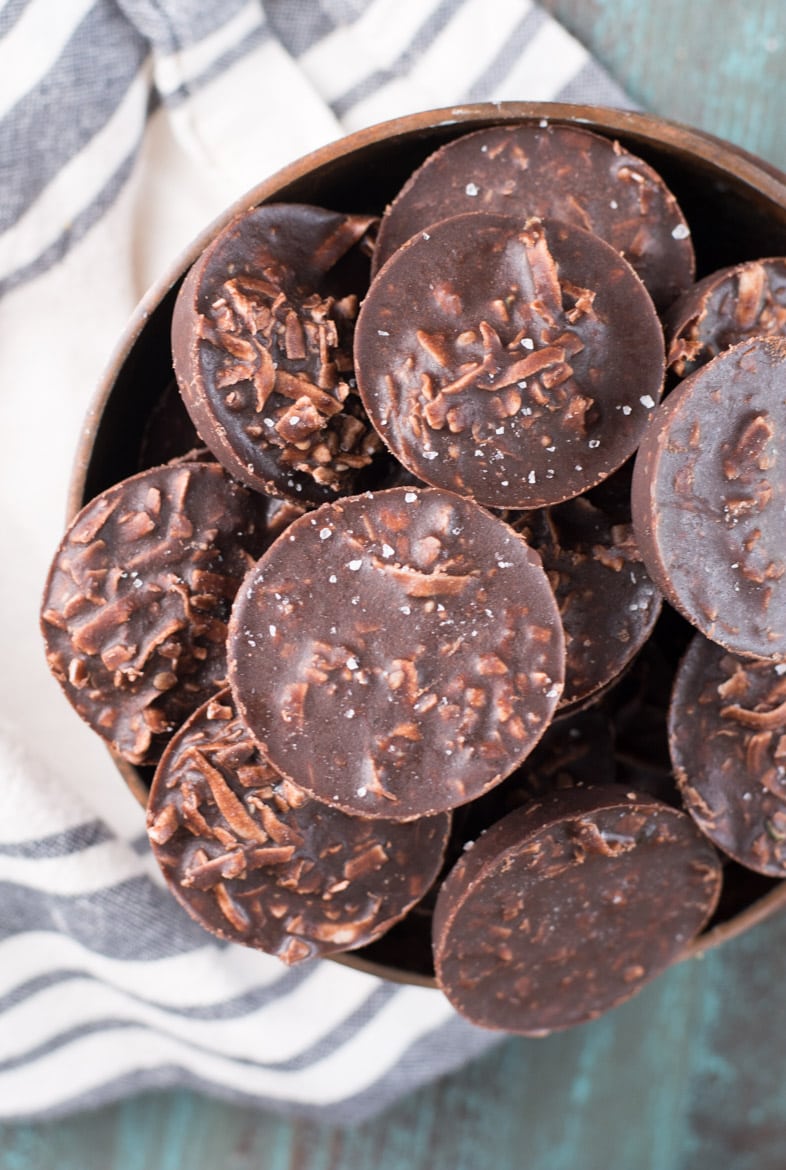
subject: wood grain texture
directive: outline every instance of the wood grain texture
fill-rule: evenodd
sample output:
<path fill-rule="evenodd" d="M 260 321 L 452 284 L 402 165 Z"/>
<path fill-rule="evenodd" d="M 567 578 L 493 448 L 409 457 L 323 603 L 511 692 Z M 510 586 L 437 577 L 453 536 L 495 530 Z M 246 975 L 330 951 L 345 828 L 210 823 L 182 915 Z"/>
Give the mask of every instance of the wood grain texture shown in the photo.
<path fill-rule="evenodd" d="M 786 917 L 779 917 L 702 959 L 676 967 L 629 1003 L 597 1022 L 542 1041 L 512 1040 L 460 1072 L 406 1100 L 380 1118 L 352 1130 L 282 1119 L 180 1092 L 151 1094 L 86 1115 L 44 1125 L 0 1126 L 0 1166 L 5 1170 L 346 1170 L 476 1170 L 487 1167 L 568 1170 L 781 1170 L 786 1166 Z M 549 0 L 543 4 L 580 38 L 643 108 L 726 137 L 786 169 L 786 3 L 776 0 Z"/>
<path fill-rule="evenodd" d="M 721 136 L 786 169 L 786 119 L 782 116 L 786 91 L 786 5 L 776 0 L 696 0 L 692 3 L 677 3 L 673 0 L 542 0 L 542 6 L 557 18 L 587 46 L 637 103 L 647 110 Z"/>

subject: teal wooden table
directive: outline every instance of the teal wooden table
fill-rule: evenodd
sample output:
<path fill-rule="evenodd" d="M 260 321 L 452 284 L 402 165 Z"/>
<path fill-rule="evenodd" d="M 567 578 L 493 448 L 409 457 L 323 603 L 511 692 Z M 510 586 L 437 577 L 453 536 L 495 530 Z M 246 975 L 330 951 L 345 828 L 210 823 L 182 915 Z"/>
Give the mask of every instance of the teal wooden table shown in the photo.
<path fill-rule="evenodd" d="M 786 917 L 780 916 L 700 960 L 678 966 L 621 1009 L 588 1026 L 539 1041 L 508 1040 L 483 1059 L 396 1106 L 382 1117 L 352 1130 L 281 1119 L 178 1091 L 146 1096 L 90 1114 L 44 1125 L 0 1127 L 1 1170 L 330 1170 L 483 1170 L 487 1167 L 520 1170 L 783 1170 L 786 1165 Z M 591 0 L 546 0 L 544 5 L 580 38 L 643 108 L 723 136 L 786 169 L 786 4 L 778 0 Z"/>

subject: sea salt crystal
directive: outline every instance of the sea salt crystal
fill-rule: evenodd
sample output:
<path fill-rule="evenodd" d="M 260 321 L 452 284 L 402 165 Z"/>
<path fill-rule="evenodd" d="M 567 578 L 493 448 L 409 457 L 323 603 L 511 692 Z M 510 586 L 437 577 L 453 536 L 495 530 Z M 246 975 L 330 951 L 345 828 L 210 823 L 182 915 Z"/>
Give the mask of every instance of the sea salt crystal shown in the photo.
<path fill-rule="evenodd" d="M 531 485 L 536 483 L 536 474 L 534 470 L 531 470 L 528 475 L 528 481 Z"/>
<path fill-rule="evenodd" d="M 678 223 L 671 232 L 673 238 L 677 240 L 686 239 L 690 234 L 690 230 L 686 223 Z"/>
<path fill-rule="evenodd" d="M 409 491 L 410 492 L 406 492 L 404 498 L 405 502 L 410 503 L 417 501 L 417 493 Z"/>
<path fill-rule="evenodd" d="M 640 397 L 640 401 L 643 406 L 648 409 L 653 409 L 655 406 L 655 402 L 650 395 L 644 395 Z"/>
<path fill-rule="evenodd" d="M 533 338 L 526 337 L 521 339 L 520 345 L 524 348 L 528 350 L 533 350 L 535 344 Z"/>
<path fill-rule="evenodd" d="M 382 554 L 384 558 L 389 558 L 393 556 L 395 551 L 393 547 L 386 543 L 382 547 Z"/>
<path fill-rule="evenodd" d="M 628 405 L 624 405 L 621 407 L 623 415 L 627 416 L 631 414 L 632 408 Z"/>
<path fill-rule="evenodd" d="M 357 571 L 361 569 L 362 565 L 362 559 L 355 559 L 349 562 L 348 562 L 346 567 L 353 571 Z"/>
<path fill-rule="evenodd" d="M 329 539 L 332 535 L 332 530 L 326 527 L 324 527 L 320 530 L 319 535 L 321 540 Z"/>
<path fill-rule="evenodd" d="M 380 329 L 377 330 L 378 336 L 385 337 L 389 337 L 390 335 L 388 331 Z"/>
<path fill-rule="evenodd" d="M 469 182 L 465 188 L 465 192 L 468 196 L 473 197 L 477 196 L 479 192 L 479 189 L 475 183 Z"/>

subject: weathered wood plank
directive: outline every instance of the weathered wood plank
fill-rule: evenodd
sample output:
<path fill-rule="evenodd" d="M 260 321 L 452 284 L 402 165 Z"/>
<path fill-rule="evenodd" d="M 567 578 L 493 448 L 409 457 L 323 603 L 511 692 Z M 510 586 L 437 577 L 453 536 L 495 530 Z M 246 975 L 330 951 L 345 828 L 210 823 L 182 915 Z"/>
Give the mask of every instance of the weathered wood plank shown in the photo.
<path fill-rule="evenodd" d="M 596 56 L 621 86 L 646 109 L 726 138 L 786 169 L 786 121 L 782 115 L 786 92 L 786 5 L 766 0 L 709 0 L 683 5 L 670 0 L 543 0 L 543 6 L 566 25 Z"/>

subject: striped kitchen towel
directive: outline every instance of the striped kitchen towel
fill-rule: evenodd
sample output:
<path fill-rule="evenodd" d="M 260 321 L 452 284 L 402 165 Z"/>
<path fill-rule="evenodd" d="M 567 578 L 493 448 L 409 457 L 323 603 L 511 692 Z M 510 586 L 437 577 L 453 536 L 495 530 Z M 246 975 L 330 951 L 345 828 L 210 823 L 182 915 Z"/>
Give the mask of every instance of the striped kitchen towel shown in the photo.
<path fill-rule="evenodd" d="M 167 895 L 148 851 L 141 810 L 127 792 L 103 748 L 68 707 L 45 668 L 36 617 L 46 569 L 60 536 L 71 459 L 94 386 L 137 300 L 202 226 L 247 189 L 288 161 L 346 132 L 402 113 L 483 99 L 559 99 L 625 105 L 625 97 L 565 31 L 527 0 L 118 0 L 0 0 L 0 314 L 3 547 L 0 614 L 4 653 L 0 732 L 0 1119 L 44 1118 L 89 1107 L 144 1089 L 186 1085 L 237 1101 L 343 1121 L 357 1120 L 484 1050 L 495 1038 L 457 1018 L 443 997 L 427 988 L 397 986 L 329 961 L 290 971 L 265 954 L 211 941 Z"/>

